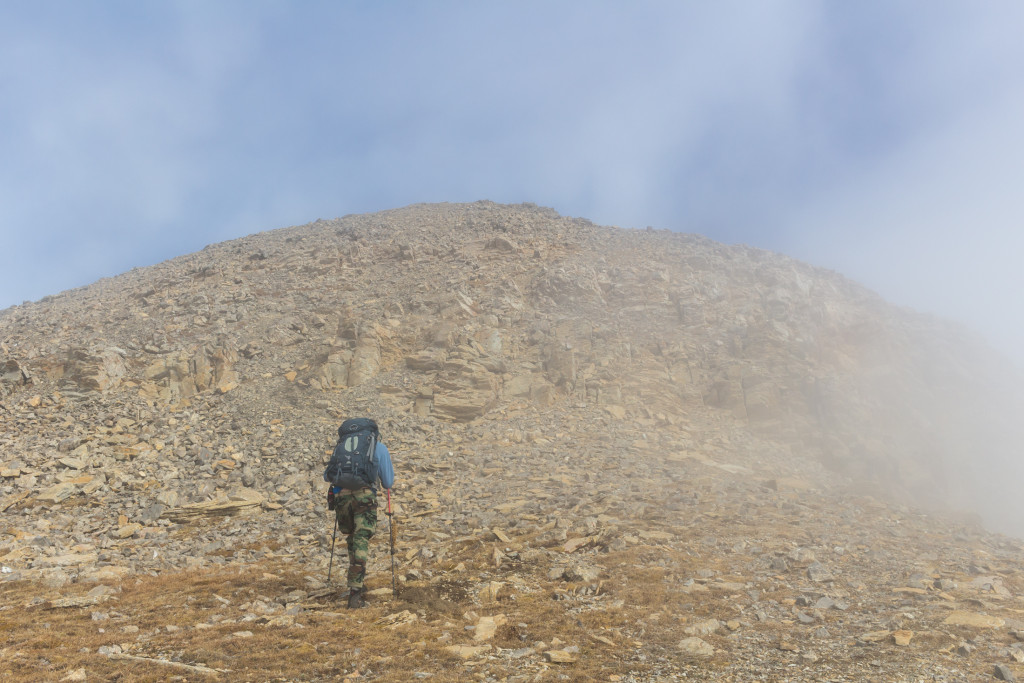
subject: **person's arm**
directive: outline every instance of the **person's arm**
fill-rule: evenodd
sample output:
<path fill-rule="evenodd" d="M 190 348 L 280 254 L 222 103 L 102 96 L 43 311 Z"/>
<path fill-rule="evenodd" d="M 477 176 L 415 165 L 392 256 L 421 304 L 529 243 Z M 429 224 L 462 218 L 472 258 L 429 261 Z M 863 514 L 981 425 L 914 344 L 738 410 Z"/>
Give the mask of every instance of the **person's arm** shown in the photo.
<path fill-rule="evenodd" d="M 378 442 L 375 450 L 375 454 L 378 464 L 378 476 L 384 489 L 392 489 L 394 482 L 394 471 L 389 451 L 383 443 Z"/>

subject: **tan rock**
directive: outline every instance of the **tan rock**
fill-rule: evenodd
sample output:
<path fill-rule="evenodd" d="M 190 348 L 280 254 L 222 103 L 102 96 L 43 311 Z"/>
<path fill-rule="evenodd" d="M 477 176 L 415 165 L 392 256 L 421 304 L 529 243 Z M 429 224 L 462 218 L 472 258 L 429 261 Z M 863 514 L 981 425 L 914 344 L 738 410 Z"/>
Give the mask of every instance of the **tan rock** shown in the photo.
<path fill-rule="evenodd" d="M 27 370 L 15 360 L 9 359 L 0 363 L 0 396 L 4 396 L 3 385 L 14 386 L 22 386 L 30 382 L 30 376 Z"/>
<path fill-rule="evenodd" d="M 81 575 L 79 580 L 91 583 L 98 583 L 110 581 L 118 581 L 132 574 L 132 569 L 128 567 L 118 566 L 111 565 L 90 570 Z"/>
<path fill-rule="evenodd" d="M 387 615 L 375 621 L 376 624 L 389 629 L 394 629 L 400 626 L 407 625 L 416 622 L 419 618 L 417 614 L 408 610 L 404 610 L 399 612 Z M 391 589 L 386 589 L 389 594 Z"/>
<path fill-rule="evenodd" d="M 167 507 L 173 507 L 177 506 L 180 500 L 180 495 L 177 491 L 171 490 L 163 490 L 157 496 L 157 501 Z"/>
<path fill-rule="evenodd" d="M 581 537 L 570 539 L 564 544 L 562 548 L 565 553 L 572 553 L 593 543 L 598 539 L 594 536 L 584 536 L 586 537 Z"/>
<path fill-rule="evenodd" d="M 46 489 L 39 493 L 36 498 L 40 502 L 56 504 L 61 502 L 76 493 L 77 489 L 76 485 L 70 482 L 62 482 Z"/>
<path fill-rule="evenodd" d="M 320 380 L 324 388 L 344 388 L 348 386 L 348 376 L 349 366 L 352 356 L 352 352 L 348 350 L 340 350 L 329 354 L 327 360 L 322 367 L 320 371 Z"/>
<path fill-rule="evenodd" d="M 360 341 L 356 348 L 349 365 L 347 381 L 347 386 L 352 387 L 357 386 L 376 376 L 380 370 L 381 358 L 380 349 L 376 339 L 366 339 Z"/>
<path fill-rule="evenodd" d="M 563 649 L 556 649 L 543 652 L 546 661 L 553 663 L 573 663 L 578 661 L 578 655 Z"/>
<path fill-rule="evenodd" d="M 442 369 L 444 363 L 445 355 L 444 351 L 435 349 L 420 351 L 405 358 L 406 365 L 409 369 L 422 372 L 429 372 L 438 371 Z"/>
<path fill-rule="evenodd" d="M 71 351 L 66 362 L 64 372 L 65 377 L 76 383 L 82 390 L 105 391 L 119 385 L 127 370 L 122 352 L 115 349 L 107 349 L 103 350 L 79 348 Z"/>
<path fill-rule="evenodd" d="M 506 380 L 503 386 L 503 393 L 506 398 L 529 397 L 531 393 L 531 389 L 535 382 L 534 378 L 530 375 L 519 375 Z"/>
<path fill-rule="evenodd" d="M 467 388 L 447 389 L 440 386 L 434 388 L 434 395 L 432 405 L 433 414 L 440 419 L 449 420 L 455 422 L 468 422 L 483 415 L 487 410 L 495 404 L 497 397 L 493 391 L 484 391 Z"/>
<path fill-rule="evenodd" d="M 113 533 L 117 538 L 124 539 L 132 537 L 143 528 L 143 525 L 136 523 L 132 523 L 122 526 Z"/>
<path fill-rule="evenodd" d="M 623 406 L 617 405 L 607 405 L 602 408 L 614 419 L 619 420 L 623 420 L 626 418 L 627 412 Z"/>
<path fill-rule="evenodd" d="M 907 630 L 897 630 L 892 634 L 894 643 L 899 646 L 905 647 L 909 645 L 914 635 L 914 632 Z"/>
<path fill-rule="evenodd" d="M 499 627 L 507 623 L 508 620 L 506 616 L 501 614 L 490 616 L 484 616 L 479 619 L 475 626 L 473 639 L 476 641 L 484 641 L 493 638 Z"/>
<path fill-rule="evenodd" d="M 237 382 L 233 381 L 224 381 L 219 383 L 216 387 L 216 392 L 219 394 L 225 394 L 233 390 L 238 386 Z"/>
<path fill-rule="evenodd" d="M 84 565 L 91 565 L 96 563 L 98 557 L 96 553 L 71 553 L 42 559 L 38 561 L 39 566 L 62 567 Z"/>
<path fill-rule="evenodd" d="M 716 619 L 706 619 L 698 622 L 684 628 L 684 633 L 691 636 L 699 636 L 710 635 L 721 629 L 722 623 Z"/>
<path fill-rule="evenodd" d="M 263 502 L 264 498 L 263 494 L 255 489 L 243 487 L 238 487 L 233 489 L 227 494 L 229 501 L 247 503 L 253 505 L 257 505 Z"/>
<path fill-rule="evenodd" d="M 688 655 L 702 657 L 709 657 L 714 655 L 715 651 L 714 647 L 702 639 L 694 636 L 683 639 L 677 644 L 677 648 L 683 653 Z"/>
<path fill-rule="evenodd" d="M 1003 619 L 986 615 L 970 612 L 958 610 L 954 610 L 946 618 L 943 623 L 947 625 L 952 625 L 982 628 L 997 628 L 1001 627 L 1006 623 Z"/>
<path fill-rule="evenodd" d="M 273 510 L 275 504 L 267 502 L 257 490 L 240 487 L 233 491 L 223 499 L 198 503 L 168 510 L 162 516 L 179 523 L 202 517 L 232 515 L 242 510 L 257 508 L 261 505 Z"/>
<path fill-rule="evenodd" d="M 492 645 L 486 644 L 477 646 L 463 645 L 457 645 L 447 646 L 445 649 L 461 659 L 466 660 L 476 657 L 490 650 Z"/>
<path fill-rule="evenodd" d="M 202 392 L 213 390 L 223 394 L 237 384 L 238 377 L 233 368 L 238 356 L 234 351 L 226 348 L 201 346 L 188 351 L 184 350 L 159 358 L 144 369 L 140 393 L 146 397 L 174 404 Z"/>

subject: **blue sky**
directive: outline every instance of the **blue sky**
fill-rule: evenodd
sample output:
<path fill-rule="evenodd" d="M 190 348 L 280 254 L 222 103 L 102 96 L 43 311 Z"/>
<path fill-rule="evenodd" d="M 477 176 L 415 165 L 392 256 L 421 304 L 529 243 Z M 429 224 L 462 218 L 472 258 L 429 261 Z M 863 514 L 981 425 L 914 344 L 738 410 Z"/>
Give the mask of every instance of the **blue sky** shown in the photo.
<path fill-rule="evenodd" d="M 1019 263 L 1024 253 L 1024 4 L 990 1 L 952 2 L 938 0 L 642 2 L 181 2 L 0 2 L 0 307 L 10 306 L 254 232 L 326 218 L 434 201 L 530 201 L 603 224 L 674 229 L 778 251 L 844 273 L 899 303 L 966 322 L 1024 365 L 1024 280 Z"/>

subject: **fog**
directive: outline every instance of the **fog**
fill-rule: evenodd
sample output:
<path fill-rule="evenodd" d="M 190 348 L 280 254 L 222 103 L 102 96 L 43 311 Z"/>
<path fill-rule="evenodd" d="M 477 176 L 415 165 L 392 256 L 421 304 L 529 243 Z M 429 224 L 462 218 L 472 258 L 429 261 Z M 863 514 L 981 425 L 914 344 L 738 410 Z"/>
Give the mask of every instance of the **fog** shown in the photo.
<path fill-rule="evenodd" d="M 323 2 L 289 6 L 272 3 L 67 4 L 8 5 L 0 10 L 0 73 L 5 105 L 0 112 L 0 230 L 8 258 L 0 278 L 0 307 L 16 304 L 255 231 L 422 201 L 531 201 L 610 225 L 664 227 L 785 252 L 861 280 L 891 300 L 964 321 L 1021 362 L 1022 316 L 1018 303 L 1021 206 L 1013 191 L 1021 174 L 1024 9 L 1007 4 L 911 3 L 813 3 L 520 3 L 513 7 L 445 3 L 352 7 Z"/>
<path fill-rule="evenodd" d="M 501 5 L 458 2 L 373 4 L 181 1 L 162 3 L 8 3 L 0 8 L 0 234 L 5 258 L 0 273 L 0 307 L 7 307 L 251 233 L 315 220 L 433 201 L 532 202 L 603 224 L 673 229 L 785 253 L 849 276 L 894 302 L 963 323 L 1024 368 L 1024 309 L 1021 305 L 1024 204 L 1019 198 L 1024 159 L 1024 5 L 1003 3 L 897 2 L 820 3 L 804 2 L 530 2 Z M 987 446 L 1012 461 L 1020 451 L 1015 442 Z"/>

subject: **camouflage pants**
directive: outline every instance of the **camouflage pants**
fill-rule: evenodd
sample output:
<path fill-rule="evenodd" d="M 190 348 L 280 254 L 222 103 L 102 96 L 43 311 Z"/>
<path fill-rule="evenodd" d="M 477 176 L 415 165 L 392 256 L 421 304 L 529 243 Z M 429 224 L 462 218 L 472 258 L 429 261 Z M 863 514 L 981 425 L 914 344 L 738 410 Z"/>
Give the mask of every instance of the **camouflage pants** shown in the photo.
<path fill-rule="evenodd" d="M 362 589 L 365 575 L 370 540 L 375 532 L 377 521 L 377 501 L 375 492 L 369 488 L 338 494 L 335 512 L 339 530 L 346 535 L 349 560 L 349 567 L 347 581 L 349 588 Z"/>

